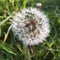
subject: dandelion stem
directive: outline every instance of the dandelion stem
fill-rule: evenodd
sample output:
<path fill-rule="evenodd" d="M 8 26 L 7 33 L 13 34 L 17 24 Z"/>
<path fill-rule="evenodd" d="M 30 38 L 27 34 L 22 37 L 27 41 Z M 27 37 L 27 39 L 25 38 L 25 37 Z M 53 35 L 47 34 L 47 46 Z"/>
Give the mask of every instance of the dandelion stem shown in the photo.
<path fill-rule="evenodd" d="M 32 55 L 32 58 L 33 60 L 35 55 L 34 50 L 34 46 L 30 46 L 31 51 Z"/>
<path fill-rule="evenodd" d="M 30 56 L 29 46 L 27 46 L 26 49 L 26 60 L 31 60 L 31 54 Z"/>
<path fill-rule="evenodd" d="M 28 60 L 28 47 L 27 45 L 26 52 L 26 60 Z"/>

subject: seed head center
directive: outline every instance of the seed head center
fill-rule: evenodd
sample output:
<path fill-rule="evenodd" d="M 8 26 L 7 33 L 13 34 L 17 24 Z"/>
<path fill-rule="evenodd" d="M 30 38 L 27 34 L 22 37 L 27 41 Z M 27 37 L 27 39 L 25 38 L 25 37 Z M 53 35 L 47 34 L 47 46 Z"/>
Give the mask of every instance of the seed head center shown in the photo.
<path fill-rule="evenodd" d="M 31 32 L 35 31 L 36 27 L 36 22 L 35 21 L 31 21 L 25 25 L 29 30 L 29 32 Z"/>

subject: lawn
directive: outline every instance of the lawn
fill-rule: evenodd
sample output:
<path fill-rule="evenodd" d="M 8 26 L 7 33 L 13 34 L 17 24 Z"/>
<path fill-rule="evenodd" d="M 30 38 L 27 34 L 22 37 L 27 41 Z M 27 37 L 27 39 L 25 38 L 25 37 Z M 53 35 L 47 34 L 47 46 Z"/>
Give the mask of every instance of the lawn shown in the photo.
<path fill-rule="evenodd" d="M 23 45 L 22 42 L 18 41 L 17 38 L 14 37 L 14 34 L 10 28 L 11 23 L 15 14 L 19 11 L 25 8 L 30 7 L 36 7 L 36 3 L 40 2 L 41 4 L 42 2 L 42 6 L 41 10 L 44 11 L 48 18 L 49 18 L 50 28 L 51 32 L 50 30 L 50 35 L 46 38 L 46 42 L 45 40 L 44 42 L 39 44 L 40 45 L 35 45 L 34 48 L 35 55 L 34 60 L 56 60 L 60 60 L 60 0 L 0 0 L 0 60 L 26 60 L 26 46 Z M 30 51 L 30 47 L 28 50 L 28 60 L 33 60 L 31 57 L 32 56 Z"/>

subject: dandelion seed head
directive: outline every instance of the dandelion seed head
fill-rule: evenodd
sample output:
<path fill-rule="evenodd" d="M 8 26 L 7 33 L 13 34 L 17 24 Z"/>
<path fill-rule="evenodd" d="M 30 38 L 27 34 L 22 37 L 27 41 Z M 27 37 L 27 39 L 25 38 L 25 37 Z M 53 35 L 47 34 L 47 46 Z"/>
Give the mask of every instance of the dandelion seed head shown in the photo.
<path fill-rule="evenodd" d="M 14 32 L 15 36 L 18 35 L 18 40 L 22 41 L 24 45 L 36 45 L 40 43 L 41 43 L 46 40 L 46 39 L 49 35 L 50 31 L 50 27 L 49 20 L 45 14 L 43 14 L 45 13 L 41 11 L 36 8 L 31 8 L 33 7 L 24 9 L 20 12 L 16 13 L 15 18 L 14 16 L 11 26 L 12 24 L 12 31 Z"/>

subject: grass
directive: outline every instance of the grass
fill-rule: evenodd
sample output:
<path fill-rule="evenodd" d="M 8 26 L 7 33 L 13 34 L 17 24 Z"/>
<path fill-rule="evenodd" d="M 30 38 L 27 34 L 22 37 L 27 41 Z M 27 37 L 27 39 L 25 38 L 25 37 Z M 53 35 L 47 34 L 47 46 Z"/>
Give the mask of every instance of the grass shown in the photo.
<path fill-rule="evenodd" d="M 60 60 L 60 0 L 0 0 L 0 60 L 26 60 L 26 55 L 25 50 L 26 52 L 26 46 L 23 46 L 23 44 L 17 40 L 14 40 L 13 34 L 11 30 L 10 29 L 11 22 L 13 17 L 16 12 L 26 7 L 31 7 L 29 6 L 35 7 L 37 6 L 35 6 L 37 2 L 41 2 L 43 6 L 42 5 L 42 9 L 46 14 L 49 18 L 50 20 L 51 30 L 50 35 L 46 40 L 45 42 L 34 47 L 35 55 L 35 60 Z M 31 55 L 29 50 L 29 60 L 31 60 L 31 57 L 30 59 Z"/>

